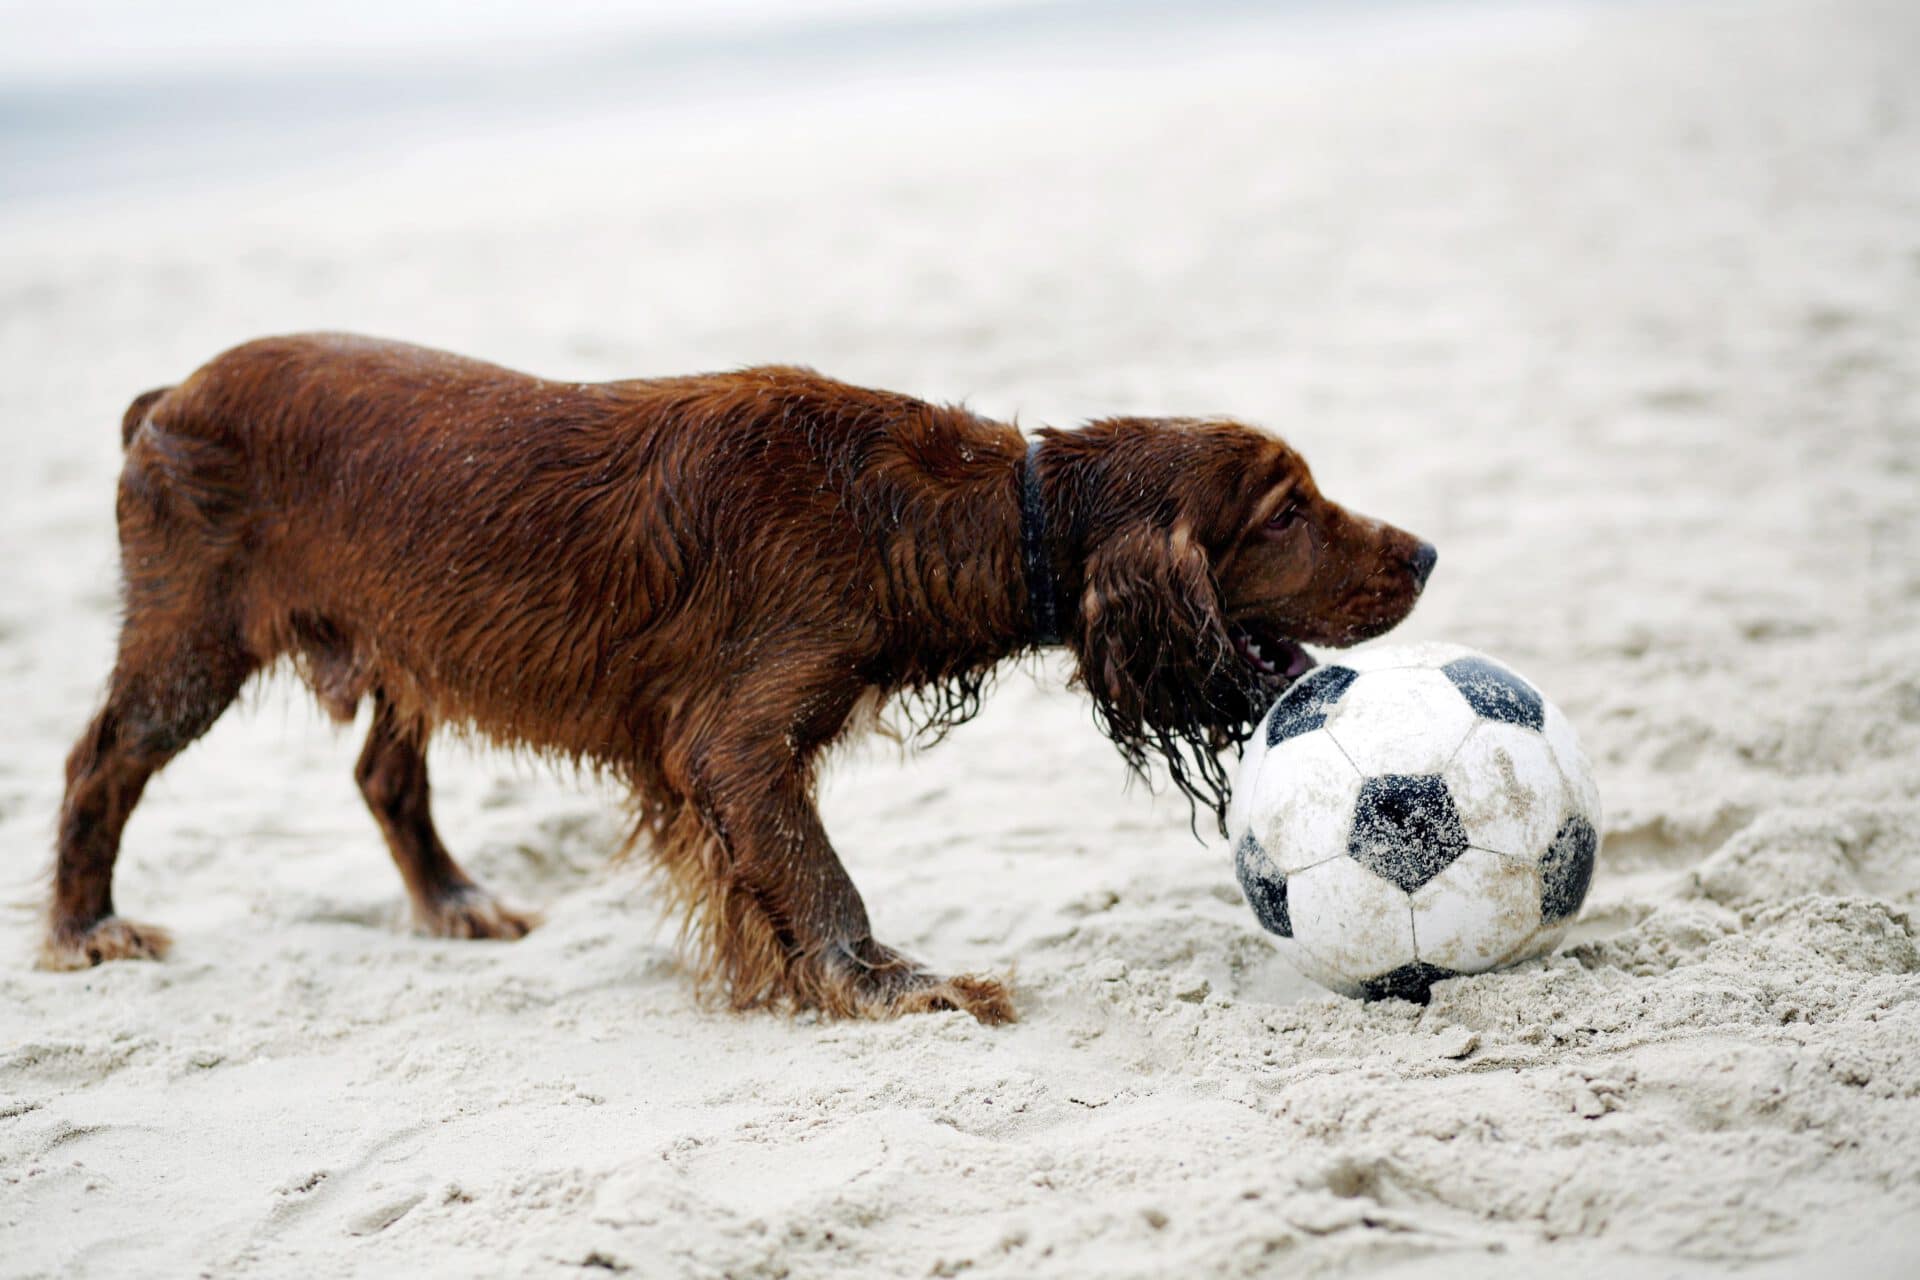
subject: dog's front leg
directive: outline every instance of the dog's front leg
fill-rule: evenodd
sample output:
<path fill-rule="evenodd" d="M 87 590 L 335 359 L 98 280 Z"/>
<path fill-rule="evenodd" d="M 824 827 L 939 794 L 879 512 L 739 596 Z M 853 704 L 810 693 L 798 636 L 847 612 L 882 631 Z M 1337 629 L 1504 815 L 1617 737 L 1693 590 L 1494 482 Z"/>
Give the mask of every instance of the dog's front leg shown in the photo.
<path fill-rule="evenodd" d="M 745 753 L 728 764 L 712 761 L 696 824 L 688 823 L 670 858 L 678 879 L 692 900 L 712 961 L 738 1005 L 773 1003 L 843 1017 L 886 1018 L 909 1012 L 960 1009 L 989 1024 L 1012 1021 L 1015 1015 L 1007 988 L 995 979 L 965 975 L 946 977 L 933 973 L 872 938 L 865 905 L 829 841 L 816 809 L 810 768 L 791 758 L 774 765 Z"/>

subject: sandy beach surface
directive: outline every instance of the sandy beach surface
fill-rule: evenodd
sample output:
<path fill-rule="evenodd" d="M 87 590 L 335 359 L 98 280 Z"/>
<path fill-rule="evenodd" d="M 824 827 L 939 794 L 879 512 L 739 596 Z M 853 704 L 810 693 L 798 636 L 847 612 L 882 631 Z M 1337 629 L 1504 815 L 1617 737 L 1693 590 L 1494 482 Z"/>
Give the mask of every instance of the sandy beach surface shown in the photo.
<path fill-rule="evenodd" d="M 132 89 L 40 89 L 5 98 L 0 284 L 0 1275 L 1257 1276 L 1920 1275 L 1920 99 L 1920 8 L 1842 0 L 1735 5 L 1382 6 L 1355 15 L 1220 4 L 1176 38 L 1069 3 L 994 29 L 978 12 L 709 60 L 653 93 L 613 62 L 547 73 L 540 110 L 508 111 L 448 71 L 443 113 L 289 73 L 250 116 L 158 69 Z M 982 716 L 933 751 L 848 750 L 827 781 L 824 812 L 884 939 L 948 968 L 1014 972 L 1022 1022 L 990 1030 L 954 1014 L 859 1026 L 726 1013 L 695 1000 L 640 866 L 608 864 L 622 833 L 618 796 L 514 757 L 449 742 L 434 755 L 439 822 L 469 869 L 547 924 L 520 944 L 441 943 L 408 934 L 399 882 L 350 778 L 361 732 L 334 730 L 289 682 L 263 685 L 155 782 L 129 828 L 116 894 L 125 913 L 175 930 L 174 957 L 59 976 L 31 968 L 64 755 L 98 699 L 115 640 L 114 480 L 124 404 L 248 336 L 322 327 L 406 337 L 558 376 L 595 379 L 788 360 L 1038 425 L 1121 411 L 1237 414 L 1289 437 L 1334 496 L 1434 540 L 1440 571 L 1400 639 L 1457 639 L 1512 661 L 1568 711 L 1597 765 L 1609 828 L 1589 909 L 1562 952 L 1514 971 L 1441 984 L 1430 1007 L 1340 1000 L 1291 972 L 1241 902 L 1221 840 L 1195 841 L 1182 804 L 1134 784 L 1053 661 L 1007 671 Z"/>

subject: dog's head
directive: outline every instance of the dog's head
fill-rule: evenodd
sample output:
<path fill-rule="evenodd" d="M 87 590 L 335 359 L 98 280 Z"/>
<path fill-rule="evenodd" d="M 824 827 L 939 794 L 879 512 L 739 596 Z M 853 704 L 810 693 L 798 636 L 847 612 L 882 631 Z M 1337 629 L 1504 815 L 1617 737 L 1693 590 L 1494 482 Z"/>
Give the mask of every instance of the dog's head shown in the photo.
<path fill-rule="evenodd" d="M 1053 528 L 1049 540 L 1068 592 L 1068 641 L 1078 660 L 1077 679 L 1093 698 L 1099 723 L 1136 769 L 1145 769 L 1149 748 L 1165 758 L 1176 786 L 1224 820 L 1229 781 L 1216 753 L 1242 740 L 1268 704 L 1314 664 L 1302 645 L 1348 646 L 1390 630 L 1410 613 L 1435 562 L 1435 549 L 1409 533 L 1349 511 L 1320 494 L 1303 459 L 1283 442 L 1250 427 L 1226 421 L 1110 419 L 1074 432 L 1048 432 L 1040 463 Z"/>

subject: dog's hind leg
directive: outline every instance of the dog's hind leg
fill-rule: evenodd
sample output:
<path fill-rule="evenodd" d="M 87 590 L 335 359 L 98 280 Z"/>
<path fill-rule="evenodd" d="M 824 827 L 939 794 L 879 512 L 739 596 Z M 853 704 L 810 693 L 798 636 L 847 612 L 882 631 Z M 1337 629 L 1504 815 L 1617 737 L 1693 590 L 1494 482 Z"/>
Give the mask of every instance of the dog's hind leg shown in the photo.
<path fill-rule="evenodd" d="M 163 389 L 136 398 L 123 421 L 122 437 L 127 449 L 116 500 L 125 611 L 115 665 L 104 704 L 70 754 L 60 820 L 48 928 L 40 958 L 43 967 L 75 970 L 120 957 L 159 958 L 170 946 L 166 932 L 116 917 L 111 882 L 125 824 L 151 775 L 212 726 L 262 662 L 247 646 L 242 627 L 244 455 L 216 431 L 175 435 L 152 421 L 172 393 Z"/>
<path fill-rule="evenodd" d="M 519 939 L 535 925 L 535 918 L 505 908 L 465 873 L 445 849 L 432 822 L 423 726 L 401 717 L 383 692 L 375 690 L 373 725 L 355 771 L 357 783 L 384 835 L 409 894 L 417 927 L 432 936 L 480 939 Z"/>
<path fill-rule="evenodd" d="M 78 969 L 120 958 L 161 958 L 171 944 L 165 930 L 120 919 L 115 914 L 111 882 L 124 826 L 150 777 L 209 728 L 233 700 L 257 665 L 232 633 L 180 595 L 159 606 L 131 601 L 106 702 L 71 752 L 67 764 L 67 789 L 59 823 L 50 918 L 40 957 L 43 968 Z"/>

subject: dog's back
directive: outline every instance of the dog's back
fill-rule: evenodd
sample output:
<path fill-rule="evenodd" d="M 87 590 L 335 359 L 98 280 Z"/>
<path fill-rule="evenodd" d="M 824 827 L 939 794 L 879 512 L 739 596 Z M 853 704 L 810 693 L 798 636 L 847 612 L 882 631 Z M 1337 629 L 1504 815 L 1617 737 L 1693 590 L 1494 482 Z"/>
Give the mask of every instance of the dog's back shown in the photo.
<path fill-rule="evenodd" d="M 833 630 L 847 652 L 879 651 L 893 566 L 879 548 L 928 471 L 991 467 L 1020 446 L 1017 435 L 967 414 L 785 368 L 600 384 L 558 383 L 433 350 L 349 336 L 313 335 L 258 340 L 218 356 L 175 388 L 142 396 L 129 411 L 120 525 L 130 596 L 176 594 L 183 579 L 208 583 L 201 602 L 225 613 L 256 666 L 291 655 L 328 710 L 344 720 L 371 687 L 426 724 L 466 723 L 501 741 L 603 762 L 631 759 L 655 719 L 692 687 L 724 685 L 744 663 L 729 642 L 763 644 L 786 632 Z M 910 551 L 948 563 L 966 558 L 923 538 Z M 864 507 L 847 501 L 859 475 Z"/>

